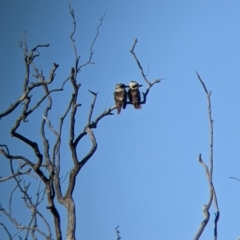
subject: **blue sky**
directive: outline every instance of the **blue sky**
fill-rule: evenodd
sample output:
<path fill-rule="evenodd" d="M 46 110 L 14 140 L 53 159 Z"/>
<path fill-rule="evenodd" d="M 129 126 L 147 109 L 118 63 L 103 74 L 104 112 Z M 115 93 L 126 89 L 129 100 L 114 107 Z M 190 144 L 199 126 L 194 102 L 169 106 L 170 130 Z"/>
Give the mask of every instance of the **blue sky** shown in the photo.
<path fill-rule="evenodd" d="M 94 117 L 98 116 L 105 108 L 113 106 L 113 93 L 115 84 L 119 82 L 127 83 L 133 79 L 146 86 L 135 62 L 129 51 L 136 37 L 139 41 L 135 50 L 140 61 L 146 72 L 149 66 L 148 79 L 166 78 L 151 89 L 147 102 L 140 111 L 135 111 L 131 105 L 119 116 L 115 115 L 102 120 L 95 131 L 99 149 L 79 174 L 74 195 L 77 209 L 77 239 L 116 239 L 114 228 L 119 225 L 122 239 L 126 240 L 165 239 L 192 239 L 203 218 L 202 207 L 209 199 L 208 185 L 204 171 L 197 161 L 198 154 L 202 152 L 203 160 L 208 163 L 209 145 L 209 128 L 206 96 L 195 74 L 196 69 L 212 94 L 212 111 L 214 122 L 214 182 L 221 214 L 218 236 L 220 240 L 232 239 L 236 240 L 240 235 L 239 225 L 240 217 L 240 183 L 228 177 L 240 177 L 239 167 L 240 151 L 239 147 L 240 137 L 239 84 L 240 34 L 240 3 L 236 0 L 230 1 L 163 1 L 151 0 L 145 1 L 107 0 L 73 1 L 77 23 L 76 44 L 83 64 L 89 56 L 89 47 L 95 35 L 99 19 L 107 12 L 95 46 L 93 60 L 96 64 L 84 68 L 78 78 L 82 85 L 79 100 L 83 105 L 78 111 L 78 123 L 77 130 L 81 130 L 87 120 L 88 112 L 92 97 L 87 90 L 99 92 Z M 41 57 L 36 60 L 36 65 L 48 75 L 54 61 L 59 65 L 54 86 L 59 86 L 69 74 L 74 62 L 74 56 L 69 36 L 73 26 L 68 7 L 69 1 L 10 1 L 4 0 L 0 2 L 1 60 L 2 69 L 0 73 L 1 86 L 0 91 L 0 113 L 21 95 L 24 76 L 24 68 L 22 52 L 17 43 L 21 38 L 20 32 L 27 31 L 27 40 L 30 48 L 40 43 L 50 43 L 50 48 L 40 49 Z M 25 151 L 24 146 L 11 138 L 9 132 L 17 112 L 0 121 L 0 143 L 12 144 L 10 149 L 13 154 L 19 154 Z M 58 126 L 57 117 L 61 115 L 70 96 L 70 85 L 66 85 L 63 95 L 55 94 L 51 119 L 54 126 Z M 27 136 L 40 142 L 38 122 L 39 124 L 44 108 L 44 104 L 31 119 L 21 129 Z M 62 151 L 63 161 L 63 177 L 71 168 L 71 161 L 68 149 L 68 132 L 66 131 L 65 147 Z M 201 239 L 211 239 L 213 235 L 213 223 L 214 209 L 211 208 L 211 220 Z M 7 203 L 6 192 L 10 191 L 12 183 L 1 185 L 1 202 Z M 83 157 L 91 145 L 87 138 L 79 147 L 79 155 Z M 6 176 L 8 167 L 5 159 L 0 156 L 1 165 L 0 176 Z M 24 220 L 30 216 L 22 211 L 20 205 L 15 204 L 16 219 L 20 213 Z M 48 137 L 53 137 L 50 131 Z"/>

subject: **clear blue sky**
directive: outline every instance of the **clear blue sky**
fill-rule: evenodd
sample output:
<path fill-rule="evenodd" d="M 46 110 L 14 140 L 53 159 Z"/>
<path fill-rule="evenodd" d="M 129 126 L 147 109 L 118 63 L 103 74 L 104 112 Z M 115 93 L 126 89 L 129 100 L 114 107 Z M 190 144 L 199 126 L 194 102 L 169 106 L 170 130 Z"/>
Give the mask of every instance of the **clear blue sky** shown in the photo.
<path fill-rule="evenodd" d="M 154 86 L 141 110 L 135 111 L 131 105 L 119 116 L 115 115 L 102 120 L 95 131 L 98 144 L 98 149 L 94 156 L 82 170 L 78 178 L 75 193 L 77 212 L 77 239 L 91 240 L 96 239 L 116 239 L 114 228 L 119 224 L 122 240 L 192 239 L 203 218 L 202 205 L 207 203 L 209 194 L 208 185 L 204 171 L 197 161 L 198 154 L 202 152 L 203 160 L 208 163 L 209 145 L 209 128 L 206 96 L 195 74 L 196 69 L 212 93 L 212 111 L 214 122 L 214 182 L 221 214 L 218 236 L 220 240 L 237 239 L 240 235 L 240 182 L 228 178 L 232 176 L 240 178 L 240 112 L 239 103 L 240 73 L 239 69 L 240 49 L 240 4 L 239 0 L 227 1 L 192 1 L 124 0 L 78 1 L 74 0 L 73 4 L 77 22 L 76 42 L 82 62 L 86 61 L 89 53 L 89 48 L 101 16 L 107 11 L 96 45 L 93 60 L 96 64 L 83 69 L 78 80 L 82 83 L 79 101 L 83 104 L 78 113 L 79 131 L 87 121 L 87 112 L 93 98 L 86 90 L 99 92 L 94 117 L 98 116 L 105 108 L 113 106 L 113 92 L 115 84 L 119 82 L 127 83 L 133 79 L 146 86 L 135 62 L 129 51 L 135 37 L 140 40 L 135 50 L 145 70 L 149 67 L 148 79 L 165 78 L 160 84 Z M 73 50 L 68 36 L 72 30 L 72 22 L 68 8 L 69 1 L 12 1 L 2 0 L 0 4 L 1 60 L 0 113 L 21 95 L 24 70 L 22 51 L 18 46 L 22 31 L 27 31 L 27 39 L 30 48 L 40 43 L 50 42 L 50 48 L 40 50 L 41 56 L 35 63 L 48 74 L 54 61 L 60 65 L 57 73 L 55 86 L 59 86 L 69 74 L 74 62 Z M 0 121 L 0 143 L 16 144 L 10 149 L 13 154 L 20 154 L 24 147 L 9 136 L 9 130 L 13 123 L 14 114 Z M 40 141 L 38 126 L 34 123 L 40 122 L 44 105 L 22 129 L 29 137 Z M 63 96 L 56 95 L 52 116 L 53 123 L 57 128 L 57 117 L 61 114 L 69 98 L 68 85 Z M 69 152 L 63 150 L 63 178 L 72 165 Z M 211 219 L 202 239 L 212 239 L 214 209 L 211 207 Z M 1 202 L 7 203 L 6 194 L 12 188 L 5 184 L 0 188 Z M 79 155 L 83 156 L 90 149 L 89 141 L 85 140 L 79 147 Z M 15 210 L 16 218 L 28 219 L 28 215 L 16 204 Z M 4 177 L 7 173 L 6 160 L 0 156 L 1 167 L 0 175 Z M 66 133 L 66 147 L 68 138 Z M 0 236 L 4 230 L 0 229 Z"/>

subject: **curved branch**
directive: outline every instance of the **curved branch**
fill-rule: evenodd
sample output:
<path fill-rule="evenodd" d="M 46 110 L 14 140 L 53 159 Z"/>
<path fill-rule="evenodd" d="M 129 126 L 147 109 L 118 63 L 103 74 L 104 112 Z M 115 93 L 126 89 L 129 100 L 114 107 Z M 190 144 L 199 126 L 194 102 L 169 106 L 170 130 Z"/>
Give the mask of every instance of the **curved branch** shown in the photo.
<path fill-rule="evenodd" d="M 2 148 L 0 148 L 0 153 L 6 157 L 7 159 L 11 159 L 18 160 L 20 159 L 24 161 L 25 163 L 33 168 L 34 166 L 34 165 L 30 160 L 25 157 L 19 155 L 15 156 L 10 155 L 10 154 L 6 145 L 0 145 L 0 147 L 4 147 L 8 150 L 6 151 Z"/>
<path fill-rule="evenodd" d="M 110 115 L 115 115 L 111 112 L 117 108 L 118 107 L 114 106 L 112 107 L 107 110 L 106 110 L 102 113 L 93 121 L 85 126 L 83 131 L 78 135 L 73 144 L 76 148 L 78 144 L 81 139 L 86 135 L 87 135 L 87 132 L 84 130 L 87 128 L 94 129 L 92 128 L 97 128 L 97 125 L 100 120 L 104 117 Z"/>
<path fill-rule="evenodd" d="M 165 79 L 163 78 L 154 80 L 152 83 L 148 80 L 146 76 L 148 75 L 146 74 L 145 74 L 143 69 L 134 51 L 135 49 L 135 47 L 138 41 L 137 39 L 138 38 L 134 39 L 134 42 L 132 47 L 130 51 L 136 61 L 137 64 L 141 72 L 141 74 L 145 82 L 147 83 L 148 87 L 145 93 L 143 92 L 142 91 L 143 97 L 143 102 L 142 100 L 140 104 L 145 104 L 147 99 L 147 96 L 151 88 L 154 84 L 159 83 L 163 80 Z M 129 104 L 128 102 L 127 104 Z"/>
<path fill-rule="evenodd" d="M 238 181 L 240 181 L 240 179 L 239 179 L 235 177 L 229 177 L 229 179 L 234 179 Z"/>
<path fill-rule="evenodd" d="M 97 142 L 95 137 L 92 131 L 89 127 L 86 127 L 85 131 L 86 131 L 90 138 L 92 143 L 92 147 L 91 149 L 85 157 L 79 162 L 79 166 L 82 167 L 86 164 L 86 163 L 93 155 L 97 149 Z"/>
<path fill-rule="evenodd" d="M 9 238 L 9 240 L 12 240 L 13 239 L 9 231 L 6 226 L 2 223 L 0 223 L 0 224 L 3 228 L 7 234 Z"/>
<path fill-rule="evenodd" d="M 161 79 L 157 79 L 155 80 L 151 83 L 150 84 L 147 89 L 145 93 L 143 92 L 142 91 L 143 97 L 143 99 L 140 104 L 146 104 L 147 96 L 151 88 L 154 84 L 162 82 L 160 81 L 165 79 L 163 78 Z"/>
<path fill-rule="evenodd" d="M 51 45 L 48 43 L 44 44 L 40 44 L 36 45 L 33 49 L 32 47 L 31 53 L 34 54 L 32 53 L 38 49 L 38 48 L 43 47 L 48 47 Z"/>

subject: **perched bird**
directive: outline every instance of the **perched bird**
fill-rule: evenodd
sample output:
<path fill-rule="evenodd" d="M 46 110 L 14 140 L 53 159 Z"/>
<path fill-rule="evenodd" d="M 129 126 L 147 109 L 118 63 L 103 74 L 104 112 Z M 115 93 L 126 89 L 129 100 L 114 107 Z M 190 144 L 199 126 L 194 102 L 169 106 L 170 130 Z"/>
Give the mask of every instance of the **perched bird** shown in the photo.
<path fill-rule="evenodd" d="M 135 109 L 140 109 L 141 107 L 140 103 L 141 101 L 141 94 L 139 90 L 140 89 L 138 88 L 143 86 L 134 81 L 131 81 L 129 84 L 128 97 L 130 101 L 134 106 Z"/>
<path fill-rule="evenodd" d="M 116 84 L 114 95 L 114 98 L 116 106 L 118 110 L 118 114 L 120 114 L 121 110 L 121 108 L 125 109 L 126 108 L 127 94 L 126 90 L 124 89 L 128 86 L 126 86 L 122 83 L 118 83 L 120 84 Z"/>

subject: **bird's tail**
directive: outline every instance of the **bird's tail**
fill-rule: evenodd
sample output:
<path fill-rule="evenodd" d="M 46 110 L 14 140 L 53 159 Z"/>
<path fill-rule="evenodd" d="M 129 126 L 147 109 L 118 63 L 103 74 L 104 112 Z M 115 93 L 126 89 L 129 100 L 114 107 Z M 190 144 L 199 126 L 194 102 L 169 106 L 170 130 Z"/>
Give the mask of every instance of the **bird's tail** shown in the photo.
<path fill-rule="evenodd" d="M 121 112 L 121 106 L 119 107 L 117 107 L 117 113 L 120 114 Z"/>
<path fill-rule="evenodd" d="M 134 106 L 135 109 L 141 109 L 141 105 L 137 103 L 135 103 Z"/>

